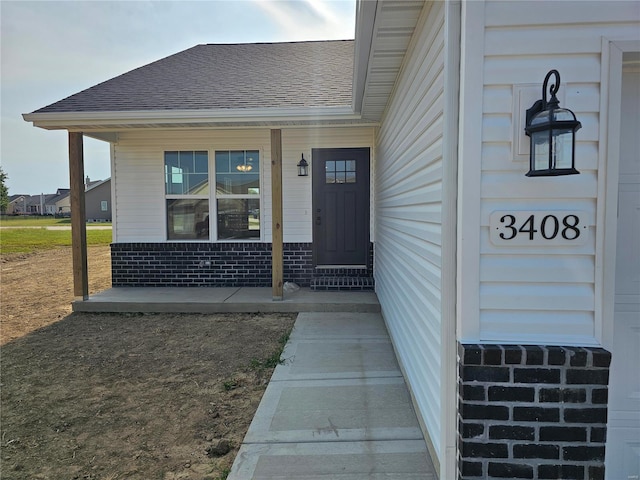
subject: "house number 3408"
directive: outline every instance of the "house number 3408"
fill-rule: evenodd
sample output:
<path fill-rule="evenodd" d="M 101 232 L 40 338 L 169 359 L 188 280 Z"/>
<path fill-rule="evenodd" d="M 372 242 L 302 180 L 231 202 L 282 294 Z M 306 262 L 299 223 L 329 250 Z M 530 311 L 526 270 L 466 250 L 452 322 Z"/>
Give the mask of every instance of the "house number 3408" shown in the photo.
<path fill-rule="evenodd" d="M 493 212 L 490 217 L 490 234 L 492 243 L 499 245 L 580 245 L 586 242 L 588 228 L 584 212 L 554 211 L 549 212 L 531 211 L 515 211 L 513 212 Z"/>

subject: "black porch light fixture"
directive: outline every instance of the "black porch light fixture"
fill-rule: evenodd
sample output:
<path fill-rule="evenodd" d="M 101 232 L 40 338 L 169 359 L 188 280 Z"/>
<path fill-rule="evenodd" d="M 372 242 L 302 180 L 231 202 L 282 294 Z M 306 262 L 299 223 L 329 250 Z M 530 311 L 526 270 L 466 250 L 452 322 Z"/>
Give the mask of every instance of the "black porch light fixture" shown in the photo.
<path fill-rule="evenodd" d="M 298 163 L 297 166 L 298 172 L 298 176 L 308 176 L 308 163 L 304 158 L 304 154 L 302 154 L 301 159 Z"/>
<path fill-rule="evenodd" d="M 580 174 L 575 168 L 575 132 L 581 128 L 581 124 L 571 110 L 560 107 L 556 95 L 560 85 L 560 76 L 558 71 L 554 69 L 548 72 L 543 83 L 542 99 L 538 100 L 526 112 L 526 135 L 530 137 L 530 171 L 525 175 L 530 177 L 543 176 L 554 176 Z M 555 77 L 549 89 L 551 99 L 547 102 L 547 88 L 551 76 Z"/>

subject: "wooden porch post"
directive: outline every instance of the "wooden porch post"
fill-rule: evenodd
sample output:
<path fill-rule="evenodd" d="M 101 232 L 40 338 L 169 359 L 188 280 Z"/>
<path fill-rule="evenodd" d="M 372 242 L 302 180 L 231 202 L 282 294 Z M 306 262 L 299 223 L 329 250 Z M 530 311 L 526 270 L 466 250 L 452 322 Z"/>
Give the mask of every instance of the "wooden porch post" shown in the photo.
<path fill-rule="evenodd" d="M 281 130 L 277 129 L 271 129 L 271 175 L 272 197 L 272 295 L 275 302 L 283 299 L 283 226 L 282 189 L 282 153 Z"/>
<path fill-rule="evenodd" d="M 83 146 L 83 133 L 69 132 L 69 154 L 70 188 L 71 219 L 72 231 L 72 248 L 74 295 L 78 297 L 82 296 L 83 300 L 87 300 L 89 295 L 88 286 L 87 248 L 86 231 L 84 169 Z"/>

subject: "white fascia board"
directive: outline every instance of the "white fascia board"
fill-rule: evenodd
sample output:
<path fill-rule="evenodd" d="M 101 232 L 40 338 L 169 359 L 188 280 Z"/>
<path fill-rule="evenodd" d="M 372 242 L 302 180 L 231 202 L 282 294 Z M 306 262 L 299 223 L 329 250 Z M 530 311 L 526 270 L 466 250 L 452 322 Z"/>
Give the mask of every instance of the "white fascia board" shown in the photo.
<path fill-rule="evenodd" d="M 358 0 L 357 5 L 355 36 L 354 70 L 353 85 L 353 94 L 352 107 L 355 112 L 361 112 L 362 105 L 369 67 L 375 22 L 378 4 L 378 0 Z"/>
<path fill-rule="evenodd" d="M 97 127 L 108 127 L 118 125 L 139 125 L 152 126 L 157 123 L 166 126 L 173 123 L 182 125 L 187 124 L 197 125 L 207 123 L 236 123 L 240 125 L 253 122 L 290 122 L 316 120 L 320 121 L 337 120 L 360 120 L 360 115 L 354 113 L 351 107 L 319 107 L 317 108 L 281 108 L 257 109 L 181 110 L 121 111 L 87 112 L 52 112 L 23 114 L 23 119 L 28 122 L 32 122 L 34 126 L 49 129 L 76 129 L 89 124 L 93 129 Z"/>

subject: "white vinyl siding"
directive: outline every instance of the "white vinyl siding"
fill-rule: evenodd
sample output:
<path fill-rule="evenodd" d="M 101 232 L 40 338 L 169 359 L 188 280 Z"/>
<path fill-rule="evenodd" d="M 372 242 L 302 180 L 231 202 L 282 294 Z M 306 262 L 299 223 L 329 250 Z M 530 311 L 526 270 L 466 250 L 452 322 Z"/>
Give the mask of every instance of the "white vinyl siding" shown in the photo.
<path fill-rule="evenodd" d="M 393 96 L 385 114 L 377 139 L 375 172 L 376 208 L 375 241 L 375 263 L 376 291 L 401 364 L 413 392 L 417 408 L 427 430 L 436 455 L 442 459 L 441 433 L 442 425 L 441 384 L 442 240 L 442 171 L 444 88 L 444 2 L 435 2 L 419 21 Z"/>
<path fill-rule="evenodd" d="M 211 159 L 217 149 L 259 149 L 264 163 L 270 164 L 270 133 L 269 129 L 221 130 L 202 130 L 172 130 L 168 131 L 130 130 L 119 133 L 114 149 L 115 154 L 114 171 L 116 190 L 114 198 L 114 214 L 117 218 L 117 228 L 114 234 L 114 242 L 166 242 L 166 225 L 164 201 L 164 152 L 172 150 L 207 150 Z M 270 197 L 270 168 L 263 171 L 261 197 L 266 210 L 261 222 L 266 235 L 270 239 L 271 232 Z M 216 200 L 210 198 L 210 209 Z"/>
<path fill-rule="evenodd" d="M 637 36 L 637 24 L 633 23 L 633 2 L 491 2 L 484 2 L 484 38 L 474 38 L 471 42 L 482 42 L 483 90 L 482 101 L 468 101 L 461 112 L 466 115 L 482 107 L 482 140 L 479 146 L 481 163 L 480 199 L 464 198 L 467 203 L 480 202 L 480 232 L 479 310 L 476 318 L 462 317 L 461 338 L 466 341 L 547 344 L 599 344 L 596 317 L 596 214 L 598 207 L 598 174 L 600 140 L 600 96 L 602 36 Z M 516 156 L 513 143 L 521 133 L 513 126 L 531 105 L 518 103 L 513 94 L 515 88 L 534 88 L 540 98 L 545 74 L 556 68 L 561 74 L 560 105 L 573 111 L 583 127 L 576 134 L 576 166 L 581 175 L 563 177 L 527 178 L 528 156 Z M 557 247 L 515 247 L 495 246 L 489 239 L 489 216 L 493 211 L 550 210 L 573 210 L 585 212 L 589 227 L 589 240 L 583 245 Z M 478 161 L 471 149 L 462 160 L 466 165 Z M 470 64 L 478 60 L 462 58 Z"/>
<path fill-rule="evenodd" d="M 260 129 L 184 130 L 153 131 L 144 129 L 124 131 L 118 134 L 118 140 L 113 148 L 114 208 L 117 223 L 114 227 L 114 242 L 166 242 L 166 226 L 164 200 L 164 173 L 163 160 L 164 150 L 207 150 L 211 159 L 217 150 L 259 150 L 261 165 L 261 228 L 263 241 L 271 242 L 271 148 L 269 127 Z M 313 127 L 309 128 L 282 128 L 283 160 L 283 186 L 284 242 L 312 242 L 311 203 L 311 177 L 298 177 L 296 165 L 302 152 L 310 162 L 312 148 L 335 147 L 373 147 L 373 127 Z M 214 202 L 213 197 L 210 204 L 213 209 Z"/>

